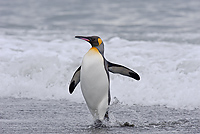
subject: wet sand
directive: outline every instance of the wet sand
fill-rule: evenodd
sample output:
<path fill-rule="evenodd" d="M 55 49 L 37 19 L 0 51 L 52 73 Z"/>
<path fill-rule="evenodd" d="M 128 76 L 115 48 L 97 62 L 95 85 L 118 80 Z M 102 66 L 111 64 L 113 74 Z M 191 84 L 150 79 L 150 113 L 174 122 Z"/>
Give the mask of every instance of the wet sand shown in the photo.
<path fill-rule="evenodd" d="M 110 107 L 110 121 L 104 123 L 106 126 L 99 128 L 94 128 L 92 117 L 87 108 L 85 103 L 79 103 L 71 102 L 67 100 L 40 100 L 32 99 L 0 98 L 0 134 L 24 134 L 31 133 L 35 134 L 42 133 L 73 133 L 77 134 L 82 133 L 82 134 L 91 133 L 103 133 L 101 134 L 110 133 L 116 134 L 119 133 L 200 133 L 200 109 L 189 110 L 177 109 L 172 108 L 168 108 L 164 106 L 144 106 L 134 105 L 132 106 L 124 105 L 117 101 L 117 98 Z"/>

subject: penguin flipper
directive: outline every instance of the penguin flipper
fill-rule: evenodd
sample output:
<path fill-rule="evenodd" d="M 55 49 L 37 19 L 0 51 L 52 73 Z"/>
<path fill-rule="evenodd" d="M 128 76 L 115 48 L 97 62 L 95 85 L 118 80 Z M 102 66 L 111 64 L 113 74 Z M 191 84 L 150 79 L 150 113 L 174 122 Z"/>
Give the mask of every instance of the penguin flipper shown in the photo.
<path fill-rule="evenodd" d="M 72 78 L 69 86 L 69 90 L 70 94 L 72 94 L 75 88 L 80 81 L 80 75 L 81 65 L 75 72 Z"/>
<path fill-rule="evenodd" d="M 133 78 L 137 80 L 140 80 L 140 77 L 137 73 L 130 69 L 121 65 L 115 64 L 108 61 L 107 60 L 108 66 L 108 71 L 112 72 L 113 73 L 119 73 L 119 74 Z"/>

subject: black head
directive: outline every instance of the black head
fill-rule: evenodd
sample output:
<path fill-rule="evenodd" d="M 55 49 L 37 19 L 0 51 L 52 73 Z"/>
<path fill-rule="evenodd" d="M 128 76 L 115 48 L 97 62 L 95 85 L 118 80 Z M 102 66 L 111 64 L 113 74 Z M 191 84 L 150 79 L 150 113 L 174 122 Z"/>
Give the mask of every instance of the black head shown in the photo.
<path fill-rule="evenodd" d="M 101 45 L 102 43 L 103 45 L 103 42 L 100 37 L 96 36 L 86 36 L 88 37 L 84 36 L 75 36 L 75 38 L 78 38 L 84 40 L 88 42 L 93 46 L 91 47 L 96 47 Z"/>

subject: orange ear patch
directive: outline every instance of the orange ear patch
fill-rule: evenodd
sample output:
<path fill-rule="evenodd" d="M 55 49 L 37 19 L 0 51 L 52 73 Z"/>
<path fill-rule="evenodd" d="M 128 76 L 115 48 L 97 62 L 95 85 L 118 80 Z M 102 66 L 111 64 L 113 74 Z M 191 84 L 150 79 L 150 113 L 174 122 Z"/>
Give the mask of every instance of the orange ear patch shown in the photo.
<path fill-rule="evenodd" d="M 99 46 L 102 42 L 102 41 L 99 37 L 98 40 Z"/>

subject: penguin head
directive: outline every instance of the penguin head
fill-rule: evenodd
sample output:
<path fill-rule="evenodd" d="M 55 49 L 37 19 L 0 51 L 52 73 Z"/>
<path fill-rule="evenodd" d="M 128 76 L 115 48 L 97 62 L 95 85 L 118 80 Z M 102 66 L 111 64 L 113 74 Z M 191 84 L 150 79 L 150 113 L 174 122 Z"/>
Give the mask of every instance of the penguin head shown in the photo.
<path fill-rule="evenodd" d="M 75 38 L 78 38 L 84 40 L 88 42 L 93 46 L 91 47 L 96 47 L 103 56 L 104 54 L 104 44 L 101 38 L 97 36 L 75 36 Z"/>
<path fill-rule="evenodd" d="M 103 42 L 100 37 L 96 36 L 86 36 L 88 37 L 84 36 L 75 36 L 75 38 L 78 38 L 84 40 L 88 42 L 93 46 L 91 47 L 97 47 L 104 44 L 103 43 Z"/>

